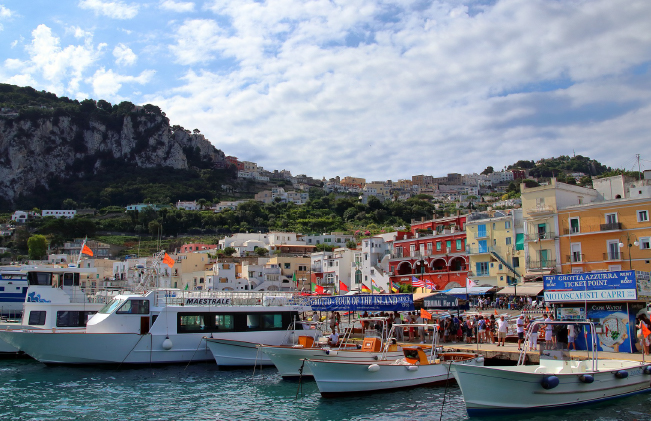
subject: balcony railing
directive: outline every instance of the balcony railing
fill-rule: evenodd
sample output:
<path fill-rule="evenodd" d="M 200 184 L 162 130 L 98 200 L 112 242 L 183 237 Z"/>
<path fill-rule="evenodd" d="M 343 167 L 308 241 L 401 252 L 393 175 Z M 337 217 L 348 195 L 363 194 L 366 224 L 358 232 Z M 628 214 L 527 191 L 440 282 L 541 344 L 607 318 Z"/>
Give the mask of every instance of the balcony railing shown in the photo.
<path fill-rule="evenodd" d="M 526 241 L 547 240 L 552 239 L 555 237 L 555 233 L 552 231 L 545 231 L 547 232 L 543 232 L 527 233 L 525 235 L 525 239 Z"/>
<path fill-rule="evenodd" d="M 585 254 L 575 253 L 571 255 L 567 255 L 566 258 L 567 262 L 575 263 L 584 262 L 585 260 Z"/>
<path fill-rule="evenodd" d="M 577 234 L 581 232 L 580 229 L 580 227 L 573 227 L 569 228 L 564 228 L 563 231 L 563 235 Z"/>
<path fill-rule="evenodd" d="M 555 268 L 556 266 L 556 260 L 548 259 L 544 260 L 531 260 L 527 261 L 527 265 L 530 270 L 538 270 Z"/>
<path fill-rule="evenodd" d="M 552 213 L 554 212 L 554 208 L 552 206 L 540 205 L 539 205 L 532 208 L 528 209 L 528 213 L 531 214 Z"/>
<path fill-rule="evenodd" d="M 600 224 L 600 231 L 604 231 L 621 230 L 622 228 L 622 223 L 618 222 L 610 222 L 612 223 Z"/>
<path fill-rule="evenodd" d="M 604 260 L 621 260 L 622 256 L 620 252 L 621 251 L 610 251 L 606 253 L 603 253 L 603 256 Z"/>

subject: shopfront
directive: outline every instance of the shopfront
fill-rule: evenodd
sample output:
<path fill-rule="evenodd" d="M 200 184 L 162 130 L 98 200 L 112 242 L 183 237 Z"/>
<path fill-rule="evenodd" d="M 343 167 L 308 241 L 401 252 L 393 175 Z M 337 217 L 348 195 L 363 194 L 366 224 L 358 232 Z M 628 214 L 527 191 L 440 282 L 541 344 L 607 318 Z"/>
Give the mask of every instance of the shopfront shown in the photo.
<path fill-rule="evenodd" d="M 563 274 L 544 277 L 544 295 L 546 303 L 555 305 L 555 317 L 559 320 L 591 320 L 595 325 L 599 351 L 618 352 L 637 352 L 642 348 L 637 342 L 635 326 L 637 314 L 646 310 L 647 303 L 651 298 L 651 285 L 649 272 L 631 271 L 613 271 L 609 272 L 596 272 L 576 274 Z M 584 349 L 588 346 L 585 333 L 579 330 L 575 341 L 577 349 Z"/>

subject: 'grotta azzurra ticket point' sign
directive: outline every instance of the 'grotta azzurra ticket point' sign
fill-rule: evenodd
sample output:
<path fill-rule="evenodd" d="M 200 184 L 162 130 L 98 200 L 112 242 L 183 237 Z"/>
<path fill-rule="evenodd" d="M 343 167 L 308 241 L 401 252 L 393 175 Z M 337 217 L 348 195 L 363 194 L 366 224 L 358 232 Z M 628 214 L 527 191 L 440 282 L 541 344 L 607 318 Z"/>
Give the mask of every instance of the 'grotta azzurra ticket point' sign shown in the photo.
<path fill-rule="evenodd" d="M 544 277 L 544 296 L 546 301 L 551 302 L 586 301 L 625 301 L 636 300 L 637 296 L 635 271 L 620 271 L 585 273 L 575 274 L 563 274 Z"/>

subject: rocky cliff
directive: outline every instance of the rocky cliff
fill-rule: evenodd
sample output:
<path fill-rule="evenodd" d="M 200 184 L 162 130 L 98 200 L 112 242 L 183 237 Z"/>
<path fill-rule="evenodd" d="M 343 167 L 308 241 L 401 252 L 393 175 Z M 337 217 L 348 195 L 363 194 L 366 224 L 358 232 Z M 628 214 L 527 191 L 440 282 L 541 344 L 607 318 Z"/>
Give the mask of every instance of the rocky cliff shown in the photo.
<path fill-rule="evenodd" d="M 26 112 L 4 109 L 0 116 L 0 195 L 11 202 L 21 194 L 30 194 L 38 185 L 48 188 L 48 184 L 53 178 L 66 179 L 74 177 L 83 177 L 100 172 L 105 166 L 123 163 L 134 164 L 142 168 L 167 167 L 178 169 L 187 169 L 191 166 L 223 166 L 225 155 L 197 132 L 193 133 L 178 126 L 170 127 L 168 118 L 156 107 L 150 106 L 149 110 L 144 107 L 136 107 L 119 114 L 109 114 L 96 109 L 86 113 L 59 109 L 40 109 L 33 107 Z"/>

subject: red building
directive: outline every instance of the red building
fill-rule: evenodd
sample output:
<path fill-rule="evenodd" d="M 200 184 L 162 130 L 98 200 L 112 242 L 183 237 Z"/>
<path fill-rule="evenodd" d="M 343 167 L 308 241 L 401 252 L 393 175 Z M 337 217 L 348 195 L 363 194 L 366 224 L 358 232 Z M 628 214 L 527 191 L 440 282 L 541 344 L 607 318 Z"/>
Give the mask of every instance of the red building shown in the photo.
<path fill-rule="evenodd" d="M 454 287 L 465 287 L 468 273 L 468 256 L 466 252 L 466 236 L 465 227 L 466 215 L 438 219 L 412 224 L 410 232 L 401 232 L 394 242 L 392 254 L 389 264 L 390 278 L 392 282 L 410 284 L 413 275 L 419 279 L 428 280 L 434 283 L 436 290 L 442 290 Z"/>
<path fill-rule="evenodd" d="M 236 165 L 235 166 L 238 171 L 240 171 L 244 170 L 244 165 L 243 163 L 239 161 L 237 157 L 229 156 L 228 156 L 225 158 L 228 164 Z"/>
<path fill-rule="evenodd" d="M 217 248 L 217 245 L 213 245 L 196 243 L 193 243 L 189 244 L 185 244 L 179 248 L 179 253 L 185 253 L 199 251 L 208 250 L 212 250 Z"/>
<path fill-rule="evenodd" d="M 526 178 L 526 174 L 524 170 L 511 170 L 512 174 L 513 172 L 514 179 L 524 179 Z"/>

